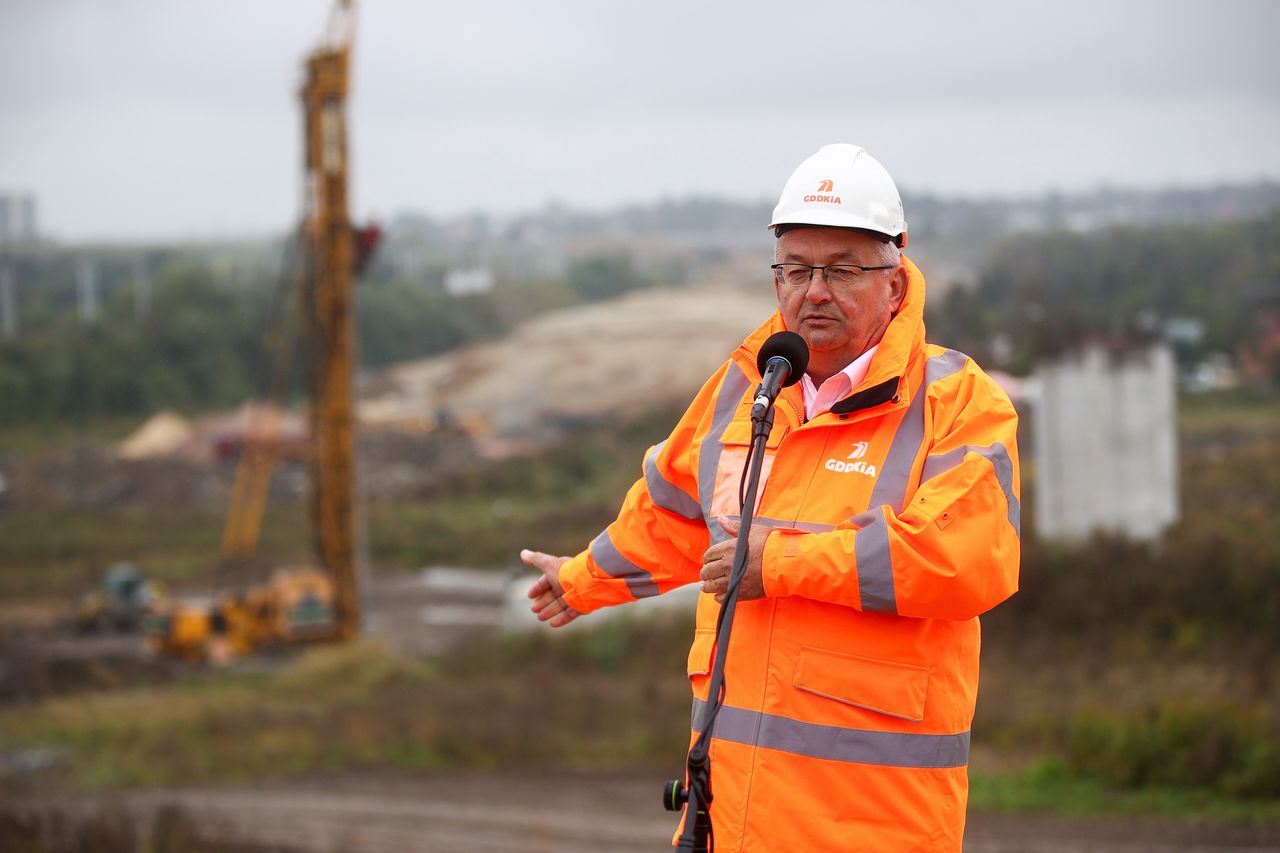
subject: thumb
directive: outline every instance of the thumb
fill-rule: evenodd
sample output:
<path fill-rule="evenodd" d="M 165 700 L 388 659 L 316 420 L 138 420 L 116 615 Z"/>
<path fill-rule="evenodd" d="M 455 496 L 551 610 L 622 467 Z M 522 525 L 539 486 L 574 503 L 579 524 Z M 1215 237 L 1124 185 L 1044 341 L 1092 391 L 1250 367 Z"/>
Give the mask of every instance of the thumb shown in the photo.
<path fill-rule="evenodd" d="M 520 552 L 520 559 L 528 566 L 539 570 L 545 575 L 555 575 L 563 562 L 563 558 L 540 552 L 525 549 Z"/>
<path fill-rule="evenodd" d="M 739 520 L 729 518 L 721 515 L 717 520 L 721 527 L 730 535 L 737 535 L 740 525 Z"/>

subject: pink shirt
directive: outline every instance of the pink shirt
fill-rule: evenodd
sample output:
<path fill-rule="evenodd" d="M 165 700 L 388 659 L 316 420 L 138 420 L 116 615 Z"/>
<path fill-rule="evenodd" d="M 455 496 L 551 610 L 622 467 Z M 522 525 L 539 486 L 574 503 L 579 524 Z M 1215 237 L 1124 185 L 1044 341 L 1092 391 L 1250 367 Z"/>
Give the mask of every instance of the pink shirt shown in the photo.
<path fill-rule="evenodd" d="M 801 381 L 804 400 L 806 421 L 827 411 L 837 402 L 843 398 L 864 379 L 873 356 L 878 347 L 878 343 L 866 351 L 838 373 L 828 379 L 818 388 L 807 373 Z"/>

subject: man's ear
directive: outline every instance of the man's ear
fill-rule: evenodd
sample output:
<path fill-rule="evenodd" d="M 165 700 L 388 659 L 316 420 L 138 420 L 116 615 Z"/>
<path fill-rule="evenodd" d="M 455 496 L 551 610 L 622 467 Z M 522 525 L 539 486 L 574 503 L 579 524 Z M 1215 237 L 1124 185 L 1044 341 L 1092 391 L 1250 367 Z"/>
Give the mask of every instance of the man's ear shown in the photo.
<path fill-rule="evenodd" d="M 889 303 L 891 311 L 895 315 L 900 309 L 905 296 L 909 276 L 904 266 L 900 266 L 891 273 L 889 284 Z"/>

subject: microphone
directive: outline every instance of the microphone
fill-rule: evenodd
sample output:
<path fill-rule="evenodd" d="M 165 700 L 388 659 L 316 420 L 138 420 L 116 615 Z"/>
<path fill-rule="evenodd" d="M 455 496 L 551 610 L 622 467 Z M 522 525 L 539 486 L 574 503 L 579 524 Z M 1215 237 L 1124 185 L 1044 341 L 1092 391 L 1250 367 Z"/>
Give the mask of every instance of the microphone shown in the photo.
<path fill-rule="evenodd" d="M 804 374 L 809 360 L 809 350 L 803 338 L 795 332 L 785 331 L 776 333 L 767 339 L 759 351 L 757 366 L 762 375 L 762 380 L 757 390 L 751 414 L 753 420 L 759 420 L 774 402 L 780 390 L 798 382 Z"/>

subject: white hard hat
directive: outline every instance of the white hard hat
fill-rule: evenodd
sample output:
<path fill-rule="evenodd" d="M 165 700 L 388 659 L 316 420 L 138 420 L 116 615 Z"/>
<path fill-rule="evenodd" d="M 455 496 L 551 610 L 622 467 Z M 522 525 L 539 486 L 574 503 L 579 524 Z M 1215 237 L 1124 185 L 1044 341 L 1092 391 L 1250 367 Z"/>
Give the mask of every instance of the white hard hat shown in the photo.
<path fill-rule="evenodd" d="M 770 228 L 794 225 L 811 225 L 852 228 L 878 233 L 892 239 L 900 248 L 907 244 L 907 226 L 899 193 L 892 179 L 884 167 L 860 146 L 844 143 L 825 145 L 798 166 L 786 183 L 774 211 Z"/>

